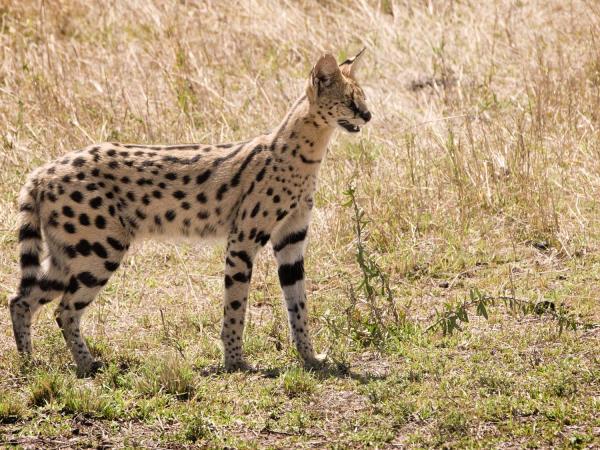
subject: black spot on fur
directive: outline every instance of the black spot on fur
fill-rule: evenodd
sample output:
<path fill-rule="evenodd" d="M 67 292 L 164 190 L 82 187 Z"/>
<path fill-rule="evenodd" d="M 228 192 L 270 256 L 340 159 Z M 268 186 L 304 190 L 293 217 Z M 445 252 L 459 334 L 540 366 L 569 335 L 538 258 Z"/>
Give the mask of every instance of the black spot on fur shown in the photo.
<path fill-rule="evenodd" d="M 306 238 L 307 233 L 307 229 L 305 227 L 304 229 L 290 234 L 283 238 L 280 242 L 273 246 L 273 251 L 278 252 L 285 248 L 286 246 L 301 242 Z"/>
<path fill-rule="evenodd" d="M 241 176 L 243 172 L 250 163 L 255 156 L 261 152 L 262 152 L 263 148 L 261 145 L 257 145 L 250 153 L 242 163 L 234 176 L 231 181 L 231 186 L 233 187 L 237 186 L 240 182 Z"/>
<path fill-rule="evenodd" d="M 248 252 L 242 251 L 237 252 L 235 251 L 231 251 L 230 253 L 232 257 L 234 257 L 238 258 L 244 262 L 248 268 L 252 268 L 253 263 L 250 257 L 247 253 Z"/>
<path fill-rule="evenodd" d="M 77 275 L 78 280 L 82 282 L 86 287 L 94 287 L 98 285 L 98 280 L 94 275 L 87 271 L 83 272 L 82 272 Z"/>
<path fill-rule="evenodd" d="M 104 265 L 106 270 L 112 272 L 116 271 L 118 268 L 120 264 L 118 262 L 106 261 L 105 260 Z"/>
<path fill-rule="evenodd" d="M 80 204 L 83 199 L 84 198 L 82 193 L 78 191 L 75 191 L 70 194 L 70 197 L 73 201 Z"/>
<path fill-rule="evenodd" d="M 24 292 L 26 291 L 35 285 L 37 281 L 35 276 L 26 276 L 21 279 L 19 287 L 20 292 Z"/>
<path fill-rule="evenodd" d="M 92 245 L 92 251 L 99 257 L 105 259 L 108 255 L 106 250 L 104 246 L 98 242 L 94 242 Z"/>
<path fill-rule="evenodd" d="M 52 211 L 50 215 L 49 216 L 48 222 L 50 226 L 54 227 L 58 227 L 59 224 L 58 219 L 59 215 L 57 211 Z"/>
<path fill-rule="evenodd" d="M 264 247 L 269 240 L 270 238 L 270 235 L 261 231 L 256 235 L 255 242 L 260 243 Z"/>
<path fill-rule="evenodd" d="M 64 205 L 62 210 L 63 214 L 67 217 L 72 218 L 76 215 L 75 214 L 72 208 L 66 205 Z"/>
<path fill-rule="evenodd" d="M 76 292 L 79 288 L 79 283 L 75 277 L 73 276 L 72 276 L 66 289 L 67 292 L 72 294 Z"/>
<path fill-rule="evenodd" d="M 278 272 L 280 282 L 282 286 L 290 286 L 303 279 L 304 277 L 304 263 L 303 259 L 301 259 L 292 264 L 284 264 L 279 267 Z"/>
<path fill-rule="evenodd" d="M 126 249 L 126 245 L 114 238 L 109 236 L 108 238 L 107 236 L 107 242 L 110 246 L 116 250 L 122 251 Z"/>
<path fill-rule="evenodd" d="M 168 210 L 165 214 L 165 218 L 170 222 L 171 222 L 176 218 L 176 214 L 174 210 Z"/>
<path fill-rule="evenodd" d="M 277 213 L 277 218 L 276 216 L 277 221 L 280 221 L 287 216 L 288 212 L 285 210 L 278 209 L 276 215 Z"/>
<path fill-rule="evenodd" d="M 236 281 L 241 283 L 245 283 L 249 281 L 249 277 L 245 274 L 241 272 L 237 272 L 239 273 L 234 274 L 232 278 Z"/>
<path fill-rule="evenodd" d="M 72 161 L 72 165 L 75 167 L 81 167 L 85 164 L 86 160 L 82 157 L 77 157 Z"/>
<path fill-rule="evenodd" d="M 76 232 L 76 228 L 75 227 L 72 223 L 68 222 L 66 222 L 63 226 L 64 230 L 68 233 L 73 234 Z"/>
<path fill-rule="evenodd" d="M 209 168 L 202 173 L 196 177 L 196 182 L 197 184 L 201 184 L 207 181 L 211 174 L 211 170 Z"/>
<path fill-rule="evenodd" d="M 97 228 L 102 229 L 104 229 L 106 226 L 106 221 L 104 217 L 100 215 L 98 215 L 95 220 L 95 224 Z"/>
<path fill-rule="evenodd" d="M 33 227 L 33 226 L 29 224 L 25 224 L 20 227 L 19 232 L 19 236 L 18 238 L 19 242 L 29 239 L 40 239 L 41 237 L 39 230 Z"/>
<path fill-rule="evenodd" d="M 228 186 L 226 182 L 219 187 L 219 188 L 216 195 L 216 199 L 221 201 L 224 195 L 228 190 Z"/>
<path fill-rule="evenodd" d="M 86 256 L 90 255 L 91 251 L 91 245 L 88 240 L 83 239 L 78 242 L 78 243 L 75 247 L 78 253 L 82 254 L 80 255 Z"/>
<path fill-rule="evenodd" d="M 97 196 L 90 200 L 89 205 L 94 209 L 98 209 L 102 205 L 102 201 L 103 202 L 101 197 Z"/>
<path fill-rule="evenodd" d="M 266 172 L 266 168 L 264 166 L 258 173 L 256 176 L 256 181 L 259 182 L 263 179 Z"/>
<path fill-rule="evenodd" d="M 38 254 L 26 252 L 27 253 L 22 253 L 20 256 L 20 266 L 23 268 L 35 266 L 39 266 L 39 258 Z"/>
<path fill-rule="evenodd" d="M 64 291 L 65 287 L 64 283 L 58 280 L 56 280 L 41 278 L 38 283 L 39 288 L 43 291 Z"/>

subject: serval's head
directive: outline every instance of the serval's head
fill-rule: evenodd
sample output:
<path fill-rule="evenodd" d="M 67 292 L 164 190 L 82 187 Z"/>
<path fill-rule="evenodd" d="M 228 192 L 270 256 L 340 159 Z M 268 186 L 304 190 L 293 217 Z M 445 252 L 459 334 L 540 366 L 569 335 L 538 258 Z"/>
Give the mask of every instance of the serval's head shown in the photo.
<path fill-rule="evenodd" d="M 347 131 L 353 133 L 360 131 L 360 127 L 367 123 L 372 116 L 367 107 L 365 95 L 356 79 L 356 73 L 364 49 L 355 56 L 346 60 L 338 66 L 337 62 L 331 54 L 326 54 L 319 58 L 312 70 L 307 88 L 307 96 L 313 110 L 331 126 L 338 125 Z"/>

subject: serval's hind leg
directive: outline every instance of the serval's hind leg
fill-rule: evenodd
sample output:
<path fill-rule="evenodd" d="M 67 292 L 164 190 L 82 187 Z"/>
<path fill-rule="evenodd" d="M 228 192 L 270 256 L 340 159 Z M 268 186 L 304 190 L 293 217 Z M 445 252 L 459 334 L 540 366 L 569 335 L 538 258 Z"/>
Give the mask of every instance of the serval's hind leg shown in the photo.
<path fill-rule="evenodd" d="M 30 281 L 25 284 L 22 279 L 20 292 L 9 300 L 9 306 L 13 328 L 17 349 L 21 354 L 26 355 L 31 354 L 32 350 L 31 329 L 33 317 L 37 310 L 43 305 L 50 302 L 60 296 L 63 292 L 66 286 L 66 279 L 64 271 L 52 258 L 48 257 L 43 262 L 37 275 L 33 278 L 29 277 Z"/>
<path fill-rule="evenodd" d="M 93 358 L 81 333 L 80 326 L 82 316 L 84 312 L 107 282 L 111 275 L 118 267 L 123 256 L 124 252 L 111 252 L 110 259 L 91 256 L 87 257 L 86 266 L 89 270 L 83 271 L 72 275 L 61 301 L 55 312 L 56 321 L 61 330 L 70 351 L 77 366 L 77 372 L 79 376 L 88 376 L 93 375 L 102 367 L 102 363 Z"/>

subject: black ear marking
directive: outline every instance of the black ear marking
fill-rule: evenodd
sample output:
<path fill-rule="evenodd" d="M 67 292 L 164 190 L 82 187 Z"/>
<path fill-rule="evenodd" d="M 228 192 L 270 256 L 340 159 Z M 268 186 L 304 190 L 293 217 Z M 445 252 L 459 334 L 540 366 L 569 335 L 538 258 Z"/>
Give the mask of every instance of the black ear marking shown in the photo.
<path fill-rule="evenodd" d="M 340 69 L 344 75 L 354 78 L 357 70 L 357 66 L 360 66 L 361 58 L 362 54 L 366 51 L 366 46 L 358 53 L 353 57 L 347 59 L 339 65 Z"/>
<path fill-rule="evenodd" d="M 347 59 L 338 65 L 341 65 L 339 66 L 347 65 L 351 65 L 365 52 L 366 48 L 367 47 L 363 47 L 361 51 L 356 54 L 356 55 L 352 57 Z"/>

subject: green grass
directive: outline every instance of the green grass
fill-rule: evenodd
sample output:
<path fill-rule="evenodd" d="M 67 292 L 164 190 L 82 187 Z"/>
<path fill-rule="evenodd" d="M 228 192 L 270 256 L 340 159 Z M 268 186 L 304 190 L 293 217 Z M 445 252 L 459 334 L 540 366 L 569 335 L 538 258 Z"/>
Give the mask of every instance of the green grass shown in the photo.
<path fill-rule="evenodd" d="M 600 10 L 594 2 L 471 2 L 279 2 L 264 0 L 244 4 L 141 3 L 133 5 L 72 0 L 62 3 L 23 1 L 0 5 L 0 310 L 0 447 L 251 448 L 592 448 L 600 447 L 600 332 L 600 257 L 599 60 Z M 361 81 L 374 119 L 357 137 L 337 133 L 322 167 L 306 262 L 311 331 L 318 351 L 328 354 L 329 367 L 316 371 L 303 370 L 291 345 L 274 262 L 269 251 L 262 252 L 254 268 L 245 338 L 246 355 L 258 370 L 244 373 L 223 373 L 219 346 L 224 245 L 137 243 L 84 319 L 84 331 L 93 354 L 103 360 L 107 368 L 94 379 L 78 379 L 49 304 L 34 323 L 34 359 L 22 362 L 15 351 L 7 304 L 17 283 L 16 198 L 28 172 L 50 159 L 93 142 L 112 140 L 143 143 L 222 142 L 244 139 L 274 127 L 305 83 L 312 64 L 324 50 L 343 57 L 367 45 Z"/>
<path fill-rule="evenodd" d="M 23 436 L 64 438 L 74 435 L 67 417 L 84 421 L 80 431 L 92 437 L 101 430 L 114 436 L 115 442 L 153 442 L 157 445 L 193 444 L 218 447 L 224 445 L 247 447 L 247 439 L 253 435 L 266 445 L 285 447 L 312 442 L 327 442 L 335 447 L 380 445 L 396 443 L 421 447 L 445 445 L 488 448 L 510 442 L 525 446 L 588 446 L 597 439 L 598 384 L 600 375 L 598 360 L 584 340 L 568 333 L 558 337 L 551 324 L 537 323 L 536 334 L 518 326 L 503 330 L 483 329 L 474 333 L 467 331 L 448 338 L 418 335 L 398 342 L 392 351 L 359 351 L 348 369 L 316 372 L 308 372 L 296 366 L 291 353 L 282 367 L 281 353 L 272 347 L 262 357 L 262 368 L 256 373 L 223 373 L 211 368 L 198 367 L 172 353 L 163 360 L 148 359 L 139 364 L 119 369 L 117 357 L 109 357 L 107 370 L 92 380 L 78 380 L 69 368 L 26 368 L 18 375 L 23 378 L 0 403 L 0 415 L 4 429 L 15 443 Z"/>

